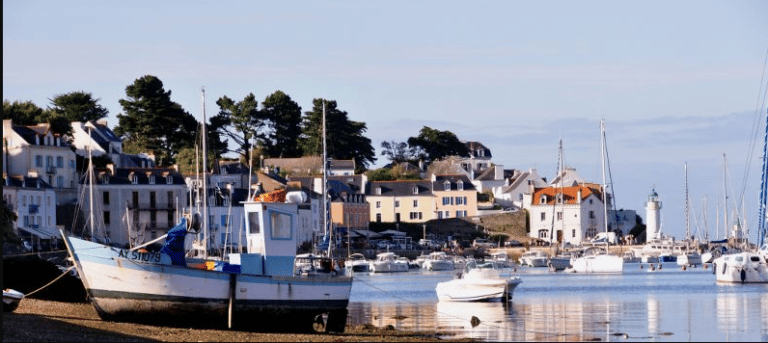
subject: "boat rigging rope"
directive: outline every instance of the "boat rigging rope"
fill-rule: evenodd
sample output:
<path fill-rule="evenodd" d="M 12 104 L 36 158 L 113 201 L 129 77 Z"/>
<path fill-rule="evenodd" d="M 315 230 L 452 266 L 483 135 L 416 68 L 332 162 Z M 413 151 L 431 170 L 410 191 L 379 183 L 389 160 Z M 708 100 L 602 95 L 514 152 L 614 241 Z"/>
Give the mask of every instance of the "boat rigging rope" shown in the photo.
<path fill-rule="evenodd" d="M 75 266 L 71 266 L 65 270 L 62 274 L 47 284 L 29 293 L 25 294 L 25 298 L 49 286 L 58 280 L 75 268 Z"/>

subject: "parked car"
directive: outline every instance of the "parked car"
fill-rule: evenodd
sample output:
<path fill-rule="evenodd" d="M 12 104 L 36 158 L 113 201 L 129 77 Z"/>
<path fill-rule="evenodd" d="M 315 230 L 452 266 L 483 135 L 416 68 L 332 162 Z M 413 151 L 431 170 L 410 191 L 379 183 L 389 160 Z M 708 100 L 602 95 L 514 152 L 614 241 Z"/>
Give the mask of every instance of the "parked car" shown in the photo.
<path fill-rule="evenodd" d="M 473 241 L 472 247 L 475 248 L 495 248 L 497 244 L 493 242 L 486 239 L 478 238 Z"/>
<path fill-rule="evenodd" d="M 522 247 L 523 245 L 520 241 L 516 240 L 509 240 L 504 243 L 505 247 Z"/>

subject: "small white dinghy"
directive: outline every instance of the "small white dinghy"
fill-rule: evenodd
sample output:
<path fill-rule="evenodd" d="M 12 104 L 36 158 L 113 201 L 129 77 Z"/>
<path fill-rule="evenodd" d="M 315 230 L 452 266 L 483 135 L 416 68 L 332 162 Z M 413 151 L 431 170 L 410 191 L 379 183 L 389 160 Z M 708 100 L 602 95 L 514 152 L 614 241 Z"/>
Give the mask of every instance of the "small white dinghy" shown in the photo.
<path fill-rule="evenodd" d="M 518 276 L 508 278 L 501 276 L 502 268 L 498 262 L 494 261 L 469 261 L 460 277 L 452 280 L 438 283 L 436 287 L 436 292 L 440 301 L 461 301 L 465 302 L 476 301 L 484 301 L 511 300 L 514 289 L 523 281 Z"/>
<path fill-rule="evenodd" d="M 22 299 L 24 298 L 24 294 L 15 290 L 11 289 L 4 289 L 3 294 L 3 312 L 11 312 L 15 310 L 19 305 Z"/>

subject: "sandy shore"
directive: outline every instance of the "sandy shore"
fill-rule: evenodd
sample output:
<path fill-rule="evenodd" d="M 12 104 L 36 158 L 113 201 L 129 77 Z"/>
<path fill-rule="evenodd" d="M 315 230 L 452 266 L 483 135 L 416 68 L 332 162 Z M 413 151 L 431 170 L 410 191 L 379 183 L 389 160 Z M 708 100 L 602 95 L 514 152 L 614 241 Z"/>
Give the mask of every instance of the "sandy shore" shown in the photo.
<path fill-rule="evenodd" d="M 14 312 L 3 314 L 3 342 L 40 342 L 73 341 L 85 342 L 100 341 L 128 342 L 143 341 L 232 342 L 254 341 L 259 342 L 281 342 L 285 341 L 296 342 L 360 342 L 364 341 L 391 342 L 428 342 L 451 341 L 474 341 L 469 339 L 452 339 L 447 333 L 401 331 L 382 329 L 371 326 L 347 327 L 344 334 L 303 334 L 255 332 L 210 328 L 167 327 L 142 324 L 104 321 L 100 319 L 90 304 L 61 302 L 25 298 Z"/>

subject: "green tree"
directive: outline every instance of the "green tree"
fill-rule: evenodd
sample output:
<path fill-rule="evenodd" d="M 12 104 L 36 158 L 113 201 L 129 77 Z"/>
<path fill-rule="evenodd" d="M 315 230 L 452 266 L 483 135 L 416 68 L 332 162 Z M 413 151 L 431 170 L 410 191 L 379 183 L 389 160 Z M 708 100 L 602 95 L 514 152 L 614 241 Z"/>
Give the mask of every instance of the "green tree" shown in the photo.
<path fill-rule="evenodd" d="M 381 144 L 382 150 L 381 155 L 388 156 L 388 159 L 393 163 L 397 163 L 411 161 L 415 160 L 416 154 L 413 148 L 409 147 L 407 143 L 403 142 L 387 141 L 383 141 Z"/>
<path fill-rule="evenodd" d="M 15 101 L 12 103 L 8 100 L 4 100 L 3 105 L 3 120 L 10 119 L 16 125 L 35 125 L 43 121 L 46 111 L 39 107 L 31 101 L 27 101 L 23 102 Z"/>
<path fill-rule="evenodd" d="M 254 137 L 259 141 L 263 141 L 265 137 L 264 131 L 268 124 L 267 120 L 262 112 L 258 110 L 258 102 L 253 93 L 249 93 L 242 101 L 236 102 L 228 97 L 224 96 L 220 98 L 216 102 L 220 109 L 216 117 L 212 118 L 212 126 L 220 135 L 228 137 L 237 144 L 238 148 L 232 152 L 238 152 L 241 157 L 247 157 L 246 155 Z"/>
<path fill-rule="evenodd" d="M 376 161 L 375 151 L 371 144 L 371 140 L 362 135 L 368 129 L 365 123 L 348 120 L 347 112 L 337 110 L 337 104 L 335 100 L 328 101 L 317 97 L 313 102 L 313 110 L 305 113 L 302 124 L 302 136 L 299 142 L 305 155 L 322 155 L 322 131 L 323 103 L 325 103 L 326 121 L 326 142 L 328 157 L 335 159 L 354 159 L 358 171 L 367 170 L 368 165 Z"/>
<path fill-rule="evenodd" d="M 155 155 L 155 160 L 158 166 L 171 166 L 175 161 L 175 157 L 182 148 L 194 146 L 195 135 L 198 125 L 197 120 L 179 105 L 171 100 L 171 91 L 164 90 L 162 81 L 151 75 L 145 75 L 126 87 L 127 99 L 118 100 L 126 113 L 117 115 L 119 124 L 115 128 L 115 133 L 123 138 L 124 146 L 124 151 L 128 153 L 150 152 Z"/>
<path fill-rule="evenodd" d="M 271 130 L 264 143 L 266 152 L 268 156 L 289 158 L 301 156 L 301 151 L 299 147 L 299 138 L 302 132 L 301 126 L 302 118 L 301 107 L 282 91 L 278 90 L 266 98 L 262 104 L 262 111 L 269 121 Z"/>
<path fill-rule="evenodd" d="M 100 99 L 94 99 L 91 93 L 79 91 L 56 95 L 54 98 L 50 99 L 51 103 L 50 112 L 63 117 L 69 122 L 80 121 L 80 122 L 95 121 L 107 117 L 109 113 L 108 110 L 99 104 Z"/>
<path fill-rule="evenodd" d="M 455 134 L 449 131 L 441 131 L 424 126 L 417 137 L 409 137 L 408 144 L 415 149 L 415 154 L 426 162 L 429 163 L 447 156 L 454 156 L 469 157 L 469 151 L 465 144 L 460 141 Z"/>
<path fill-rule="evenodd" d="M 186 147 L 181 149 L 177 156 L 177 163 L 179 166 L 179 171 L 183 174 L 193 175 L 197 172 L 202 172 L 201 166 L 197 166 L 202 162 L 201 156 L 195 148 Z M 207 158 L 208 170 L 212 169 L 214 165 L 216 156 L 213 151 L 209 150 Z"/>

